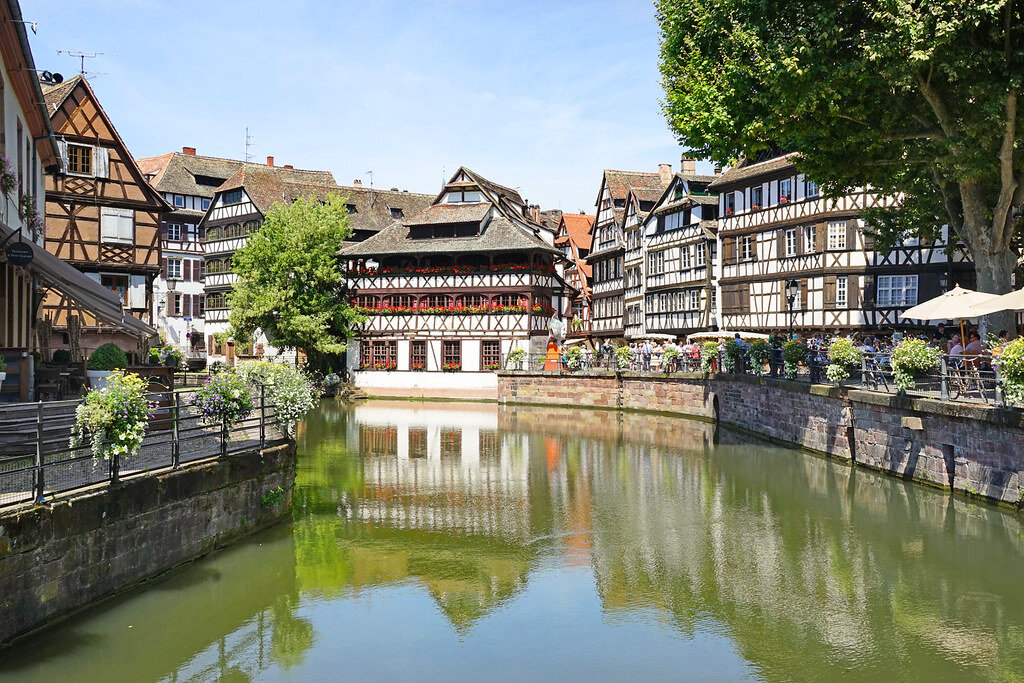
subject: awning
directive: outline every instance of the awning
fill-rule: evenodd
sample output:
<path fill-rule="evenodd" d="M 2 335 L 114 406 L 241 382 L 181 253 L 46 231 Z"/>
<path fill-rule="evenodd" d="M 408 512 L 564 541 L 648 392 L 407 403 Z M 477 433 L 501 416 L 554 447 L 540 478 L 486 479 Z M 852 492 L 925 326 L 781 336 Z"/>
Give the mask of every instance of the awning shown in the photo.
<path fill-rule="evenodd" d="M 32 241 L 23 239 L 22 243 L 29 246 L 33 253 L 32 261 L 25 267 L 46 285 L 57 289 L 99 319 L 122 328 L 128 333 L 141 338 L 150 338 L 157 335 L 157 331 L 137 318 L 125 313 L 120 298 L 113 292 L 105 288 L 69 264 L 60 259 Z M 11 236 L 14 230 L 0 223 L 0 243 L 9 237 L 11 241 L 19 240 L 17 236 Z"/>

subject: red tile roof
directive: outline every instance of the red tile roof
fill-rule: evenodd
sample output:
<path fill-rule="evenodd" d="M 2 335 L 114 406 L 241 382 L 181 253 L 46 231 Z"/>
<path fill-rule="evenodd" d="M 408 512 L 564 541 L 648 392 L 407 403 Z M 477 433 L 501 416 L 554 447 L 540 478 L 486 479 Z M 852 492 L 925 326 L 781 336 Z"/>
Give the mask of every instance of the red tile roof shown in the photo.
<path fill-rule="evenodd" d="M 630 188 L 656 191 L 659 196 L 666 186 L 659 173 L 624 171 L 605 169 L 604 173 L 606 185 L 613 199 L 625 199 Z"/>
<path fill-rule="evenodd" d="M 589 251 L 591 242 L 590 230 L 594 219 L 593 215 L 563 213 L 561 219 L 570 240 L 578 246 Z"/>

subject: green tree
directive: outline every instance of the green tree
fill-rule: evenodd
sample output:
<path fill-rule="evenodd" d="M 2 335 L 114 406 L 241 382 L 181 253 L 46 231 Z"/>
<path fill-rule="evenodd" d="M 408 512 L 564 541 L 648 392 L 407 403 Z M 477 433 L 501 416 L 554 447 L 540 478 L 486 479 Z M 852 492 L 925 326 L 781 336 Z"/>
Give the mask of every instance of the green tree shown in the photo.
<path fill-rule="evenodd" d="M 230 322 L 235 338 L 253 339 L 257 330 L 262 330 L 275 345 L 284 348 L 301 348 L 308 354 L 336 354 L 344 351 L 346 338 L 351 336 L 351 327 L 363 319 L 341 296 L 342 273 L 336 253 L 351 232 L 344 198 L 333 192 L 323 202 L 314 195 L 300 197 L 291 203 L 278 203 L 268 212 L 262 226 L 232 258 L 232 268 L 239 278 L 234 290 L 229 296 Z"/>
<path fill-rule="evenodd" d="M 1018 99 L 1024 68 L 1024 18 L 1020 7 L 1009 0 L 865 0 L 857 1 L 813 0 L 797 3 L 772 3 L 759 0 L 658 0 L 657 13 L 661 31 L 661 67 L 666 95 L 663 105 L 668 122 L 683 144 L 720 163 L 774 147 L 799 153 L 799 167 L 833 194 L 865 186 L 904 199 L 897 208 L 870 212 L 866 217 L 884 247 L 902 236 L 933 234 L 938 224 L 949 223 L 973 258 L 981 291 L 1008 292 L 1020 245 L 1020 221 L 1014 208 L 1024 204 L 1024 167 Z"/>

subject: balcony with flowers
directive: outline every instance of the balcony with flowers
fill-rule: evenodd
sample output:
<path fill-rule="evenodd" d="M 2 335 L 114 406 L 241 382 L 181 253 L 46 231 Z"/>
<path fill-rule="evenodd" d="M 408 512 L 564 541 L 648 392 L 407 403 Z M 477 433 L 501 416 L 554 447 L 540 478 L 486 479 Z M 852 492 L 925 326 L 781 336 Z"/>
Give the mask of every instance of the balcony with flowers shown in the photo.
<path fill-rule="evenodd" d="M 350 287 L 359 290 L 415 288 L 432 288 L 437 289 L 470 288 L 530 287 L 553 288 L 559 285 L 554 266 L 540 263 L 499 263 L 474 265 L 448 264 L 412 266 L 382 266 L 374 268 L 358 267 L 349 269 L 345 272 Z"/>

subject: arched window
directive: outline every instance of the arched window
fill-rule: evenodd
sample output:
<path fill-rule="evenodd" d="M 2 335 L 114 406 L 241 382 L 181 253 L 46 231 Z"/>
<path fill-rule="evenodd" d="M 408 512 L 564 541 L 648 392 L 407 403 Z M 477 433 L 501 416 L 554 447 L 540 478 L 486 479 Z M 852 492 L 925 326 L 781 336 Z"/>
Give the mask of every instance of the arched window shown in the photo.
<path fill-rule="evenodd" d="M 420 308 L 428 308 L 447 307 L 451 306 L 451 297 L 447 295 L 428 295 L 421 298 L 420 303 Z"/>
<path fill-rule="evenodd" d="M 257 231 L 260 227 L 260 223 L 255 220 L 249 220 L 244 225 L 244 234 L 251 234 Z"/>
<path fill-rule="evenodd" d="M 206 310 L 215 309 L 222 309 L 227 308 L 226 295 L 222 292 L 219 292 L 206 295 Z"/>
<path fill-rule="evenodd" d="M 416 298 L 411 295 L 392 295 L 384 298 L 384 304 L 395 307 L 410 308 L 414 307 Z"/>
<path fill-rule="evenodd" d="M 207 241 L 212 241 L 219 240 L 223 238 L 223 228 L 216 226 L 207 228 L 206 233 L 206 237 Z"/>
<path fill-rule="evenodd" d="M 529 300 L 526 296 L 518 294 L 502 294 L 494 297 L 491 304 L 496 307 L 502 307 L 525 306 Z"/>
<path fill-rule="evenodd" d="M 376 308 L 378 305 L 378 297 L 374 295 L 360 295 L 356 297 L 355 305 L 362 308 Z"/>
<path fill-rule="evenodd" d="M 489 302 L 487 295 L 476 294 L 472 295 L 465 295 L 458 297 L 457 304 L 458 305 L 466 307 L 478 307 L 487 305 Z"/>

